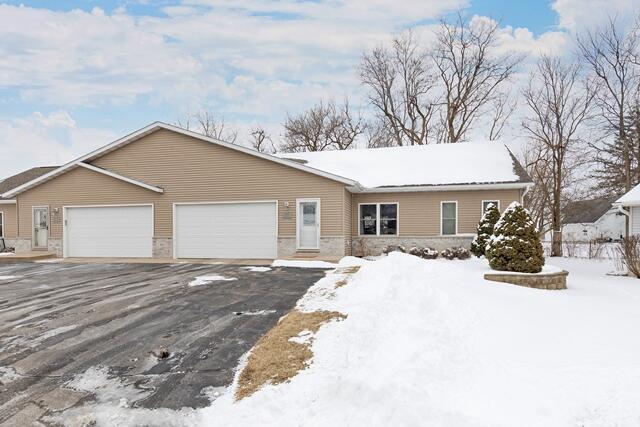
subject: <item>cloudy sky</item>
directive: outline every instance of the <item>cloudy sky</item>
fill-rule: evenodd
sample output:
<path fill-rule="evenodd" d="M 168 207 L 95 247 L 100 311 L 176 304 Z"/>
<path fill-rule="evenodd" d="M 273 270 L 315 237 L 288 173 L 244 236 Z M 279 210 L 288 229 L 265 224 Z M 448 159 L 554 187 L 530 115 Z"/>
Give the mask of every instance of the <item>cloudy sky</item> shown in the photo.
<path fill-rule="evenodd" d="M 411 27 L 426 38 L 434 22 L 463 8 L 468 16 L 487 16 L 502 22 L 501 42 L 504 47 L 529 53 L 531 58 L 543 51 L 571 54 L 573 35 L 585 26 L 596 25 L 609 14 L 628 16 L 640 8 L 640 0 L 351 0 L 145 0 L 113 1 L 29 0 L 0 2 L 0 178 L 32 166 L 60 164 L 156 120 L 174 122 L 186 113 L 206 109 L 242 129 L 259 123 L 278 138 L 280 125 L 287 113 L 304 110 L 322 98 L 341 100 L 346 94 L 366 116 L 365 93 L 357 78 L 356 68 L 362 52 Z"/>

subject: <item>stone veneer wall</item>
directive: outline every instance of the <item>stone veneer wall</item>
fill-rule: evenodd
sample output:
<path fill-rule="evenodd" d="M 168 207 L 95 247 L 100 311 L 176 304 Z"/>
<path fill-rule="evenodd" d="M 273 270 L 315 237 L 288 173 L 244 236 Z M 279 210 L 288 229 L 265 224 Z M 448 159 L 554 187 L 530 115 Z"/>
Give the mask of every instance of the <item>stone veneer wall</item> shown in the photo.
<path fill-rule="evenodd" d="M 344 237 L 321 237 L 319 255 L 330 257 L 341 257 L 345 255 L 345 248 L 346 246 Z M 153 238 L 153 257 L 169 259 L 173 257 L 173 247 L 172 238 Z M 296 237 L 280 237 L 278 240 L 278 257 L 290 257 L 296 255 Z M 23 253 L 32 251 L 30 239 L 7 239 L 7 246 L 14 247 L 17 253 Z M 63 257 L 62 239 L 50 239 L 48 245 L 48 251 L 54 253 L 59 257 Z"/>
<path fill-rule="evenodd" d="M 341 257 L 345 255 L 345 237 L 320 237 L 320 245 L 319 256 L 334 257 Z M 296 246 L 296 237 L 278 237 L 278 258 L 292 257 L 298 252 Z"/>
<path fill-rule="evenodd" d="M 566 278 L 568 275 L 568 271 L 560 271 L 562 272 L 550 273 L 544 273 L 530 274 L 503 272 L 487 273 L 484 276 L 485 280 L 513 284 L 521 286 L 539 289 L 556 290 L 566 289 Z"/>
<path fill-rule="evenodd" d="M 9 238 L 5 238 L 4 240 L 6 248 L 15 248 L 17 240 L 15 239 Z"/>
<path fill-rule="evenodd" d="M 153 258 L 169 259 L 173 258 L 173 242 L 172 238 L 157 238 L 153 237 L 153 245 L 152 252 Z"/>
<path fill-rule="evenodd" d="M 62 257 L 63 255 L 63 248 L 62 239 L 55 239 L 49 238 L 48 241 L 48 246 L 47 250 L 52 253 L 55 253 L 57 257 Z"/>
<path fill-rule="evenodd" d="M 462 247 L 469 248 L 474 236 L 445 236 L 423 237 L 413 237 L 391 236 L 385 237 L 375 236 L 369 237 L 359 236 L 353 238 L 352 246 L 353 256 L 376 256 L 382 254 L 383 248 L 390 245 L 399 245 L 404 246 L 407 250 L 413 247 L 428 247 L 439 251 L 453 247 Z"/>
<path fill-rule="evenodd" d="M 29 239 L 15 239 L 14 242 L 15 252 L 18 253 L 23 253 L 30 252 L 31 250 L 31 240 Z"/>

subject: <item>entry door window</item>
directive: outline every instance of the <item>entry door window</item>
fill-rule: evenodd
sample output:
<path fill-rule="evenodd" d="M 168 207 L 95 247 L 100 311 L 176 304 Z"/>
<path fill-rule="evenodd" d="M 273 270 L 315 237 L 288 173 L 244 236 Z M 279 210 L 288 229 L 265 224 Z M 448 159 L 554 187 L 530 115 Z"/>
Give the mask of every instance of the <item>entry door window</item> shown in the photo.
<path fill-rule="evenodd" d="M 33 212 L 34 226 L 34 241 L 33 243 L 35 248 L 47 248 L 48 224 L 48 208 L 34 208 Z"/>
<path fill-rule="evenodd" d="M 319 246 L 319 201 L 300 201 L 298 205 L 298 222 L 299 248 L 308 249 L 317 249 Z"/>

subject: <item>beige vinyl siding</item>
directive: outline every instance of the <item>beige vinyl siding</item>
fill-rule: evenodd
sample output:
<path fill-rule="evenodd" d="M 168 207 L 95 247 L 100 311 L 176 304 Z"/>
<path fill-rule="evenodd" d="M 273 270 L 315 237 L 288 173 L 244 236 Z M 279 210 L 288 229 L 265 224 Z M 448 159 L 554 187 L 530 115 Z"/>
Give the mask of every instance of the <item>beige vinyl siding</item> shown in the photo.
<path fill-rule="evenodd" d="M 17 215 L 16 213 L 17 209 L 15 204 L 0 204 L 0 210 L 3 214 L 4 228 L 3 230 L 4 236 L 0 235 L 0 237 L 9 238 L 13 238 L 17 237 Z"/>
<path fill-rule="evenodd" d="M 50 238 L 62 238 L 62 207 L 76 205 L 100 205 L 157 203 L 161 195 L 156 193 L 111 177 L 79 167 L 59 176 L 55 179 L 44 183 L 18 195 L 19 211 L 19 236 L 23 238 L 30 238 L 32 234 L 32 206 L 49 206 Z"/>
<path fill-rule="evenodd" d="M 475 191 L 418 192 L 396 193 L 354 194 L 352 206 L 352 232 L 355 237 L 359 234 L 359 226 L 358 222 L 359 210 L 358 205 L 364 203 L 384 203 L 398 202 L 399 235 L 409 237 L 440 236 L 440 202 L 445 201 L 458 201 L 458 234 L 474 233 L 478 222 L 481 219 L 482 200 L 500 200 L 500 210 L 504 210 L 512 201 L 520 201 L 520 190 L 477 190 Z"/>
<path fill-rule="evenodd" d="M 20 237 L 30 237 L 30 206 L 44 204 L 54 208 L 60 208 L 64 205 L 154 203 L 155 237 L 172 237 L 172 207 L 174 202 L 213 202 L 279 200 L 279 236 L 295 236 L 295 198 L 321 198 L 321 223 L 322 236 L 344 236 L 343 198 L 344 184 L 194 138 L 163 129 L 154 132 L 124 147 L 106 154 L 92 162 L 92 164 L 164 189 L 164 193 L 160 194 L 83 168 L 78 168 L 21 194 L 18 199 L 20 206 Z M 56 223 L 52 212 L 51 236 L 58 239 L 62 234 L 62 222 L 60 217 Z"/>
<path fill-rule="evenodd" d="M 344 188 L 344 206 L 343 227 L 345 239 L 345 255 L 351 255 L 351 247 L 352 229 L 351 225 L 352 217 L 352 194 Z"/>

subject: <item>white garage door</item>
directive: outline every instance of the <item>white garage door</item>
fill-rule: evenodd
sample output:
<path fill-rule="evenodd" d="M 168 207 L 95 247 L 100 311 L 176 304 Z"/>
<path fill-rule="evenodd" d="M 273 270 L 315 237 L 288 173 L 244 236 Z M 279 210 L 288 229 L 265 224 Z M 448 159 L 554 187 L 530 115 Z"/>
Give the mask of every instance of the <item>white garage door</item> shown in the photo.
<path fill-rule="evenodd" d="M 70 207 L 65 209 L 66 232 L 66 239 L 65 256 L 70 257 L 152 257 L 153 213 L 151 206 L 111 206 L 109 207 Z"/>
<path fill-rule="evenodd" d="M 177 258 L 235 258 L 272 259 L 277 257 L 277 202 L 265 202 L 263 203 L 232 203 L 210 204 L 180 204 L 175 206 L 175 232 L 176 240 L 175 245 Z"/>

